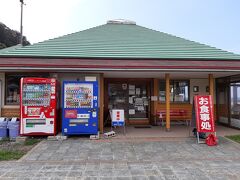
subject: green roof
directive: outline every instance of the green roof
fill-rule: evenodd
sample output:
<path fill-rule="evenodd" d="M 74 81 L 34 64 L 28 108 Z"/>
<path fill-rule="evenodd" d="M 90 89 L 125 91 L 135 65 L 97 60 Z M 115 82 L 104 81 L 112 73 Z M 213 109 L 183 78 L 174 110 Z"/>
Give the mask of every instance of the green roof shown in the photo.
<path fill-rule="evenodd" d="M 38 43 L 22 47 L 11 48 L 8 50 L 4 50 L 0 51 L 0 57 L 31 57 L 66 58 L 92 58 L 129 59 L 133 58 L 154 59 L 214 59 L 218 60 L 223 59 L 235 60 L 240 60 L 240 55 L 229 52 L 202 44 L 150 29 L 133 24 L 118 24 L 110 23 L 89 29 Z"/>
<path fill-rule="evenodd" d="M 22 47 L 22 45 L 18 44 L 13 46 L 12 46 L 1 49 L 0 50 L 0 56 L 1 54 L 2 53 L 14 50 L 19 47 Z"/>

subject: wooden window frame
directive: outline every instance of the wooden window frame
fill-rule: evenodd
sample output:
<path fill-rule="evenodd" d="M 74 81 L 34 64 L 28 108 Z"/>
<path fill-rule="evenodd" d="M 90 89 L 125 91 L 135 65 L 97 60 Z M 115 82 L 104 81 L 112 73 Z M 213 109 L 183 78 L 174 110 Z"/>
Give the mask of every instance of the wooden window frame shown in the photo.
<path fill-rule="evenodd" d="M 24 77 L 34 77 L 32 78 L 37 77 L 35 78 L 39 77 L 43 77 L 46 78 L 44 77 L 48 78 L 50 75 L 49 73 L 43 72 L 45 73 L 39 72 L 41 73 L 37 72 L 24 72 L 26 73 L 22 72 L 22 73 L 20 72 L 18 73 L 5 73 L 5 80 L 4 95 L 4 105 L 9 106 L 15 106 L 20 104 L 18 103 L 11 103 L 7 102 L 7 92 L 8 80 L 7 80 L 9 76 L 21 76 L 21 78 Z M 20 87 L 20 81 L 19 83 L 19 89 Z"/>
<path fill-rule="evenodd" d="M 188 101 L 184 101 L 182 102 L 178 101 L 174 101 L 174 98 L 172 102 L 170 98 L 170 103 L 173 104 L 189 104 L 190 102 L 190 80 L 182 79 L 174 79 L 170 80 L 170 88 L 172 84 L 174 89 L 174 82 L 187 82 L 188 88 L 188 93 L 187 91 L 188 95 Z M 163 82 L 165 83 L 166 82 L 165 79 L 160 79 L 159 82 L 158 92 L 160 89 L 160 83 Z M 158 96 L 158 101 L 161 105 L 162 104 L 166 103 L 166 99 L 165 101 L 160 101 L 159 98 L 161 96 Z M 165 95 L 166 97 L 166 92 Z"/>

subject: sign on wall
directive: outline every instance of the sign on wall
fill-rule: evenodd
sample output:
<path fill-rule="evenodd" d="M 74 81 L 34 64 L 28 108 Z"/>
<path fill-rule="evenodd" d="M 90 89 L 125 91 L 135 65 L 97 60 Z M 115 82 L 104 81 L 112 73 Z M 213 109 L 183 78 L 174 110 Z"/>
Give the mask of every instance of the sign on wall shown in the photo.
<path fill-rule="evenodd" d="M 125 122 L 124 119 L 124 110 L 120 109 L 113 109 L 111 113 L 112 125 L 113 126 L 122 126 L 126 125 L 123 123 Z"/>
<path fill-rule="evenodd" d="M 205 96 L 194 96 L 194 103 L 195 108 L 196 120 L 197 131 L 200 132 L 215 132 L 215 127 L 213 114 L 214 114 L 213 110 L 213 106 L 212 97 L 209 95 Z"/>

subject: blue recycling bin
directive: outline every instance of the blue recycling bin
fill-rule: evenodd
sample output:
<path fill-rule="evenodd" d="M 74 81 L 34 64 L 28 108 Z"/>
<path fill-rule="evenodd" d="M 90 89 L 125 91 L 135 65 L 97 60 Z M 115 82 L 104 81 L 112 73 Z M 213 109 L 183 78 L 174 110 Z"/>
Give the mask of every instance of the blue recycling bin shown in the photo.
<path fill-rule="evenodd" d="M 0 120 L 0 139 L 5 138 L 7 137 L 8 133 L 7 134 L 8 130 L 7 132 L 7 126 L 8 122 L 6 118 L 1 117 Z"/>
<path fill-rule="evenodd" d="M 15 139 L 18 135 L 19 137 L 19 123 L 20 123 L 18 118 L 12 118 L 9 122 L 8 120 L 7 127 L 9 131 L 9 138 L 11 139 Z"/>

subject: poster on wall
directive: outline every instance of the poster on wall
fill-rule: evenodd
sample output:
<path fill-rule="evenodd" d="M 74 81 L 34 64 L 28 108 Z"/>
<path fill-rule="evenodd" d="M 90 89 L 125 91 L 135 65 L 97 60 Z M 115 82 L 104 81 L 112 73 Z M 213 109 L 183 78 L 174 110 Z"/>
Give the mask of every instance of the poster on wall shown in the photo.
<path fill-rule="evenodd" d="M 211 95 L 203 96 L 197 95 L 199 96 L 194 96 L 194 105 L 195 109 L 196 123 L 197 131 L 200 132 L 215 132 L 215 127 L 213 113 L 213 104 Z"/>
<path fill-rule="evenodd" d="M 129 89 L 135 90 L 135 85 L 129 85 Z"/>
<path fill-rule="evenodd" d="M 135 89 L 129 89 L 129 95 L 135 95 Z"/>
<path fill-rule="evenodd" d="M 136 95 L 140 95 L 140 88 L 136 88 Z"/>
<path fill-rule="evenodd" d="M 133 104 L 133 97 L 129 97 L 129 104 Z"/>
<path fill-rule="evenodd" d="M 157 101 L 158 97 L 156 96 L 151 96 L 151 101 Z"/>
<path fill-rule="evenodd" d="M 135 113 L 135 109 L 129 109 L 129 113 L 130 115 L 134 115 Z"/>

